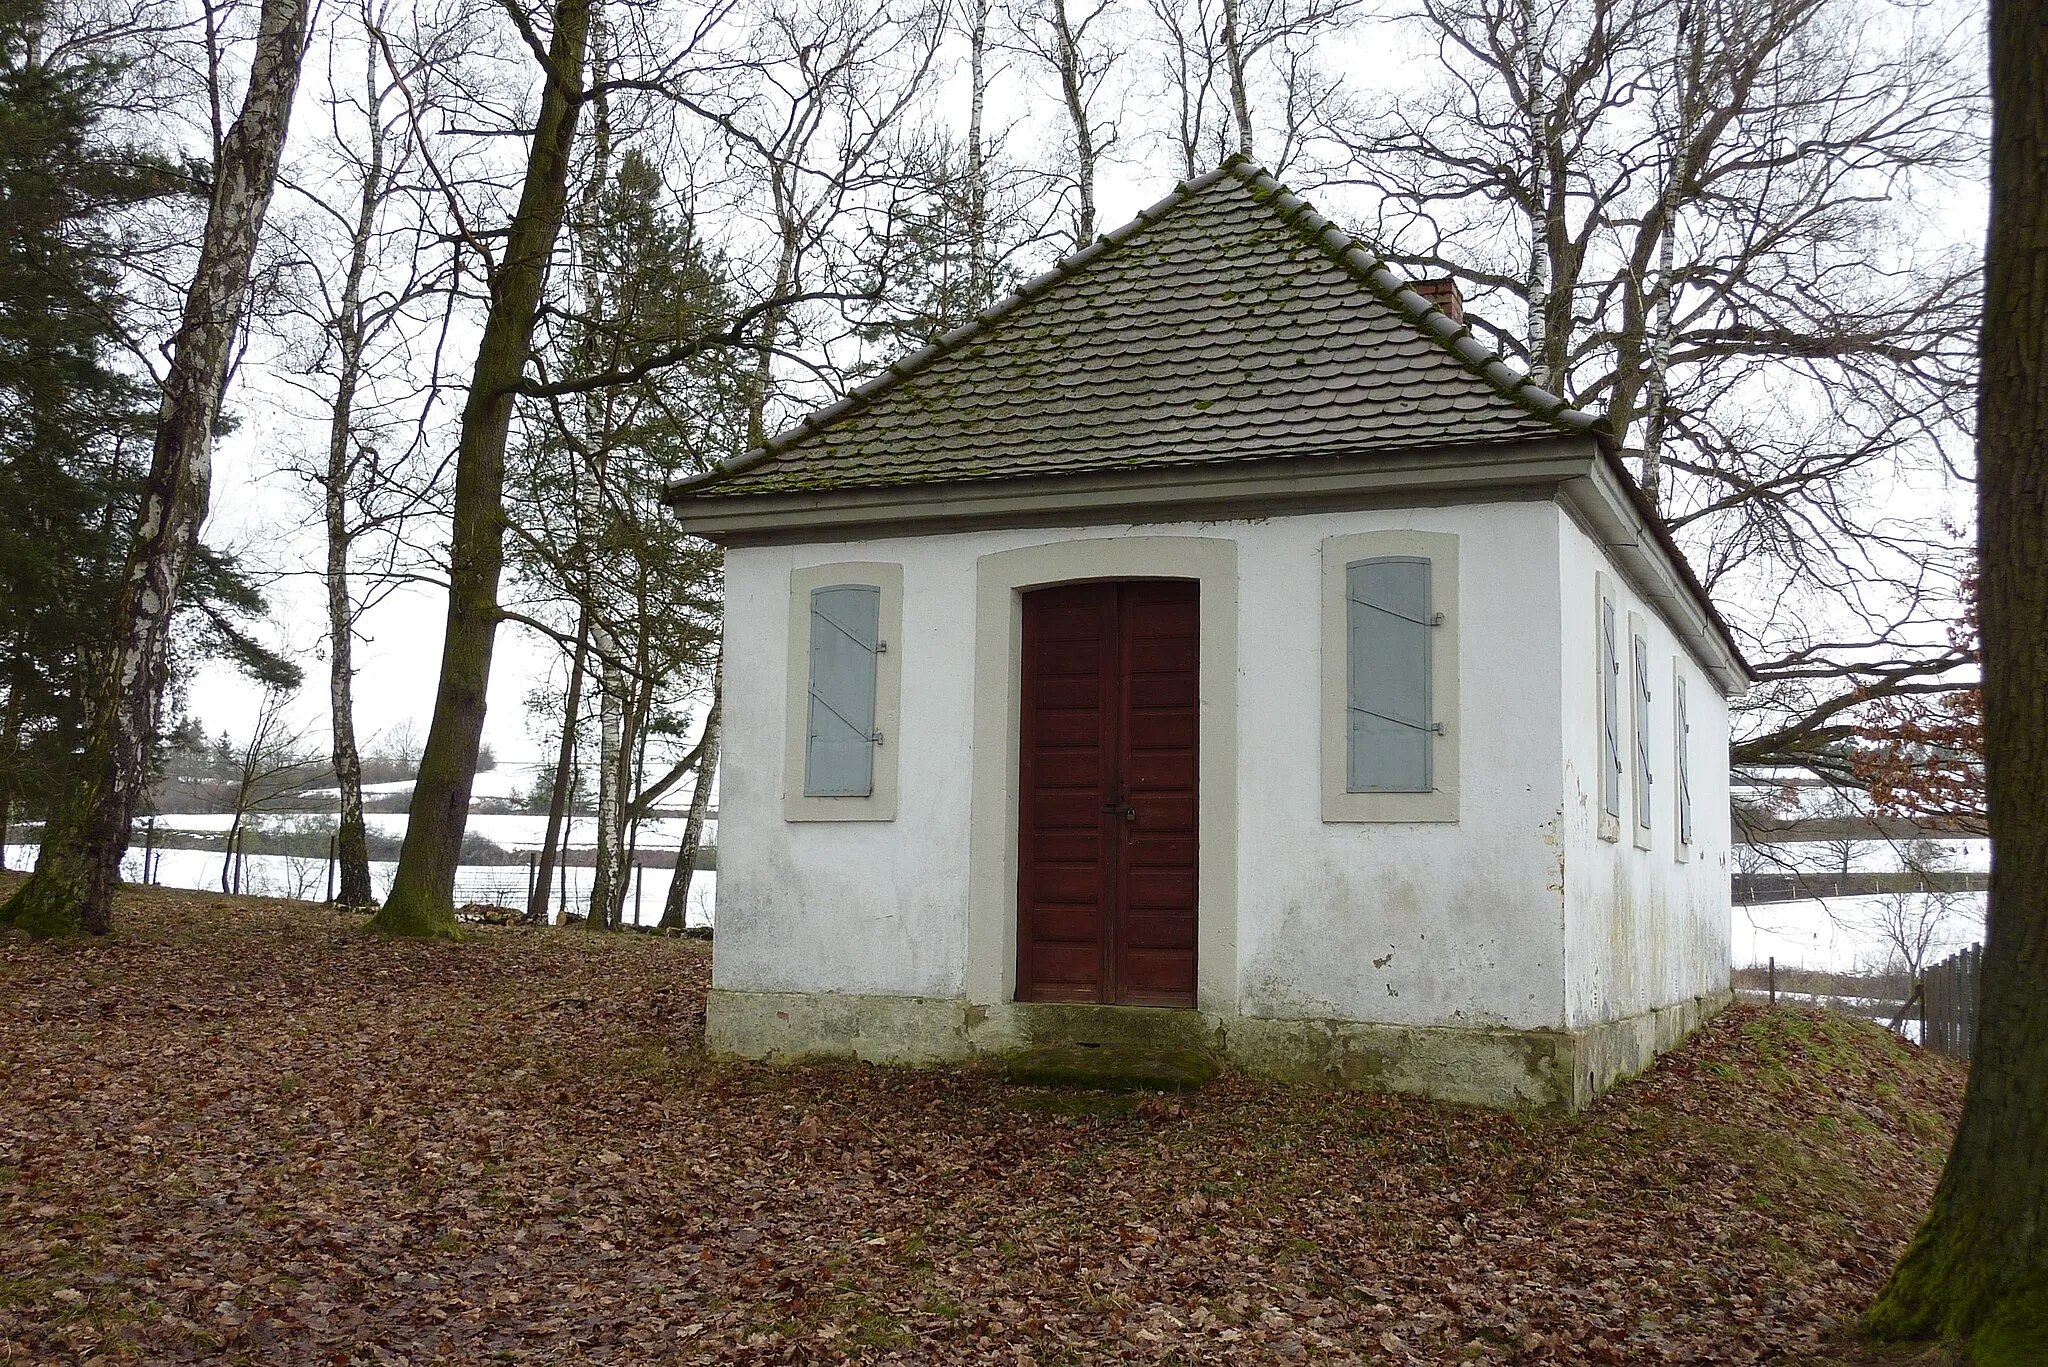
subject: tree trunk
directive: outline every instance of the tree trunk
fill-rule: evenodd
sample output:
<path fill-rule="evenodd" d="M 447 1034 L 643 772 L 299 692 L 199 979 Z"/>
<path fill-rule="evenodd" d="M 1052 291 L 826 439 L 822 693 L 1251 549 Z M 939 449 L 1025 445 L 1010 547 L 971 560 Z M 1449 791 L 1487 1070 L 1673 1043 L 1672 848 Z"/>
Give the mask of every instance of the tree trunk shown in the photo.
<path fill-rule="evenodd" d="M 21 685 L 18 678 L 10 688 L 4 719 L 0 724 L 0 872 L 6 869 L 6 854 L 11 824 L 12 806 L 18 776 L 16 767 L 19 747 Z"/>
<path fill-rule="evenodd" d="M 1661 454 L 1667 418 L 1668 373 L 1674 338 L 1674 246 L 1676 205 L 1674 191 L 1676 170 L 1674 166 L 1662 195 L 1664 212 L 1658 251 L 1658 269 L 1651 338 L 1644 427 L 1641 485 L 1652 505 L 1662 512 Z"/>
<path fill-rule="evenodd" d="M 1550 113 L 1544 81 L 1542 51 L 1534 0 L 1523 0 L 1519 8 L 1519 38 L 1522 49 L 1525 111 L 1531 172 L 1530 242 L 1525 281 L 1527 304 L 1527 345 L 1531 377 L 1537 385 L 1548 387 L 1554 383 L 1547 360 L 1550 352 L 1549 319 L 1552 264 L 1550 246 L 1550 204 L 1552 197 L 1548 149 Z"/>
<path fill-rule="evenodd" d="M 624 926 L 626 900 L 637 872 L 635 864 L 639 818 L 638 804 L 632 799 L 640 784 L 644 759 L 646 714 L 652 703 L 653 681 L 648 659 L 649 635 L 647 579 L 644 567 L 636 578 L 636 644 L 633 668 L 625 679 L 633 685 L 629 699 L 621 689 L 622 732 L 616 771 L 618 823 L 621 872 L 615 882 L 610 918 L 614 926 Z"/>
<path fill-rule="evenodd" d="M 231 823 L 226 835 L 222 872 L 220 878 L 220 888 L 225 895 L 234 892 L 233 873 L 236 839 L 240 826 L 240 816 L 236 815 L 231 817 Z"/>
<path fill-rule="evenodd" d="M 594 868 L 586 927 L 593 930 L 613 929 L 622 808 L 618 777 L 622 733 L 619 679 L 622 667 L 616 656 L 616 643 L 609 631 L 600 625 L 595 632 L 595 672 L 599 703 L 599 736 L 597 826 Z"/>
<path fill-rule="evenodd" d="M 712 701 L 706 715 L 705 732 L 700 741 L 696 776 L 684 834 L 678 853 L 660 924 L 663 929 L 683 929 L 687 923 L 688 893 L 700 849 L 718 762 L 722 671 L 715 675 Z"/>
<path fill-rule="evenodd" d="M 780 305 L 765 309 L 761 317 L 754 371 L 749 382 L 747 414 L 747 440 L 750 447 L 757 448 L 764 444 L 768 435 L 765 415 L 773 385 L 773 351 L 778 339 L 786 310 Z M 772 298 L 782 298 L 791 291 L 803 228 L 793 200 L 779 189 L 780 169 L 772 173 L 778 184 L 775 194 L 778 228 L 781 235 Z"/>
<path fill-rule="evenodd" d="M 2048 402 L 2048 30 L 2035 3 L 1993 0 L 1991 27 L 1993 114 L 1991 196 L 1977 429 L 1984 721 L 1989 824 L 1994 850 L 1976 1040 L 1960 1125 L 1929 1215 L 1868 1316 L 1868 1327 L 1885 1337 L 1967 1337 L 1972 1361 L 1982 1367 L 2048 1362 L 2048 687 Z"/>
<path fill-rule="evenodd" d="M 968 184 L 969 287 L 971 307 L 977 311 L 988 306 L 989 269 L 987 235 L 987 180 L 983 131 L 984 106 L 987 88 L 985 65 L 990 0 L 971 0 L 972 23 L 970 31 L 970 106 L 967 138 Z"/>
<path fill-rule="evenodd" d="M 436 701 L 392 891 L 371 926 L 388 934 L 454 936 L 453 894 L 485 712 L 486 694 L 499 614 L 497 591 L 503 559 L 505 452 L 515 390 L 523 375 L 547 271 L 564 216 L 569 166 L 581 98 L 580 82 L 589 17 L 588 0 L 556 0 L 544 85 L 518 208 L 511 222 L 502 259 L 491 273 L 491 298 L 457 445 L 448 607 Z"/>
<path fill-rule="evenodd" d="M 1223 36 L 1233 114 L 1237 134 L 1236 152 L 1249 160 L 1253 153 L 1252 129 L 1245 79 L 1239 11 L 1239 0 L 1223 0 L 1224 30 Z"/>
<path fill-rule="evenodd" d="M 565 696 L 565 713 L 544 837 L 540 851 L 538 873 L 527 911 L 527 921 L 536 924 L 545 924 L 552 893 L 550 880 L 555 867 L 557 842 L 561 836 L 565 803 L 572 798 L 577 724 L 588 644 L 588 610 L 580 612 L 571 670 Z"/>
<path fill-rule="evenodd" d="M 264 0 L 243 108 L 219 144 L 211 202 L 195 273 L 172 347 L 152 459 L 115 613 L 115 632 L 105 675 L 94 691 L 95 713 L 90 733 L 44 834 L 35 875 L 0 911 L 0 917 L 34 934 L 103 933 L 110 929 L 110 900 L 137 801 L 145 784 L 161 695 L 168 674 L 171 617 L 208 506 L 212 442 L 257 242 L 274 187 L 305 47 L 308 0 Z"/>
<path fill-rule="evenodd" d="M 1078 200 L 1075 229 L 1075 249 L 1087 246 L 1096 237 L 1095 169 L 1096 153 L 1084 95 L 1077 42 L 1069 23 L 1066 0 L 1053 0 L 1053 14 L 1062 94 L 1074 135 Z"/>
<path fill-rule="evenodd" d="M 333 767 L 340 799 L 336 849 L 340 872 L 337 906 L 359 910 L 373 904 L 361 786 L 361 762 L 353 725 L 352 682 L 353 608 L 348 587 L 348 554 L 353 538 L 348 520 L 349 448 L 353 433 L 353 405 L 360 382 L 364 343 L 361 293 L 381 190 L 383 141 L 381 120 L 376 117 L 375 67 L 369 66 L 369 163 L 364 180 L 341 302 L 336 318 L 339 362 L 330 428 L 324 504 L 327 538 L 326 580 L 330 653 L 329 691 Z"/>

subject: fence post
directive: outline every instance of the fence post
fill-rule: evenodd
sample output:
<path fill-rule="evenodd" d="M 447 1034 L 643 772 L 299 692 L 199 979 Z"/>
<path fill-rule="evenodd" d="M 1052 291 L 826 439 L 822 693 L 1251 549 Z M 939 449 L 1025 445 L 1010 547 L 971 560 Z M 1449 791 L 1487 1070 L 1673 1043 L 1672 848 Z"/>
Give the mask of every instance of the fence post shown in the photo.
<path fill-rule="evenodd" d="M 145 822 L 145 842 L 143 856 L 142 880 L 145 885 L 151 884 L 151 868 L 154 849 L 154 835 L 155 819 L 153 815 Z"/>
<path fill-rule="evenodd" d="M 527 867 L 526 894 L 526 906 L 531 909 L 537 873 L 536 853 L 529 850 L 526 862 Z"/>
<path fill-rule="evenodd" d="M 566 840 L 561 852 L 559 867 L 560 873 L 560 905 L 556 923 L 566 925 L 569 913 L 569 880 Z"/>
<path fill-rule="evenodd" d="M 1769 1003 L 1771 1007 L 1776 1007 L 1775 956 L 1770 956 L 1768 960 L 1767 972 L 1768 978 Z"/>
<path fill-rule="evenodd" d="M 637 927 L 641 922 L 642 886 L 644 879 L 644 865 L 639 864 L 636 858 L 633 871 L 634 903 L 633 923 Z"/>
<path fill-rule="evenodd" d="M 335 899 L 335 872 L 338 849 L 338 833 L 330 834 L 329 849 L 326 870 L 326 902 L 331 906 Z"/>

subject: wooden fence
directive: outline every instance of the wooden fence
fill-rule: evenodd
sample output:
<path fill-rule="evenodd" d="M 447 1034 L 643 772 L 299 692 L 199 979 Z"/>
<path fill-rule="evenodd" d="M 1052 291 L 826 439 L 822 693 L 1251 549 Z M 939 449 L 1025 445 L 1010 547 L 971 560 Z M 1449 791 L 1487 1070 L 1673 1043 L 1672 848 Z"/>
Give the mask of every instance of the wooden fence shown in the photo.
<path fill-rule="evenodd" d="M 1923 971 L 1918 991 L 1923 1044 L 1930 1049 L 1967 1060 L 1972 1054 L 1977 1022 L 1982 946 L 1973 946 Z"/>

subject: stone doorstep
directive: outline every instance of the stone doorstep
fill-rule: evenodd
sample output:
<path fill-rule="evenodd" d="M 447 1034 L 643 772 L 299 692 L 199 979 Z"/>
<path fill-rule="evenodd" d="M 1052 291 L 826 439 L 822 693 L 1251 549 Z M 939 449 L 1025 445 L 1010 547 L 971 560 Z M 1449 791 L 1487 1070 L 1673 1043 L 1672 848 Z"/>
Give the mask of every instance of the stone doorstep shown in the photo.
<path fill-rule="evenodd" d="M 1035 1047 L 1008 1056 L 1004 1061 L 1004 1076 L 1010 1083 L 1021 1086 L 1122 1092 L 1139 1091 L 1183 1092 L 1197 1090 L 1215 1078 L 1220 1070 L 1217 1060 L 1204 1050 L 1119 1043 L 1076 1042 Z"/>

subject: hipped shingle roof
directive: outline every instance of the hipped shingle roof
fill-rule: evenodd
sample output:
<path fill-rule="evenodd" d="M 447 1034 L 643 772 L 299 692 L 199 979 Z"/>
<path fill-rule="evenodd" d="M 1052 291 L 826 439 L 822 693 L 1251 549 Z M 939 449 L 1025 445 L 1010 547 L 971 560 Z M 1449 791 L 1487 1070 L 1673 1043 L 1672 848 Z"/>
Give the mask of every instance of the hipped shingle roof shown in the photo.
<path fill-rule="evenodd" d="M 882 375 L 723 467 L 673 487 L 670 497 L 717 498 L 1214 464 L 1302 456 L 1355 455 L 1605 433 L 1596 419 L 1538 387 L 1414 289 L 1378 256 L 1243 158 L 1234 158 L 1030 282 L 993 310 L 891 366 Z"/>

